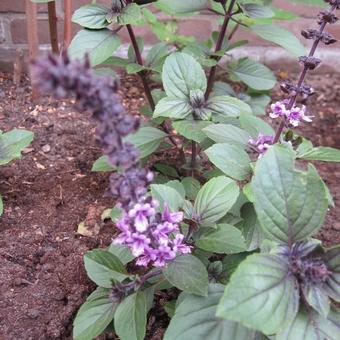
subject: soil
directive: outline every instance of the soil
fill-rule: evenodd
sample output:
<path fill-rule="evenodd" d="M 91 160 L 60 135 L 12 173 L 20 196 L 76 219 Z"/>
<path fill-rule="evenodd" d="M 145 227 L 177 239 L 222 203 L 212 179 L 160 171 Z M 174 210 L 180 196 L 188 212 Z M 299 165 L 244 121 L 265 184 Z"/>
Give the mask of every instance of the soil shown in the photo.
<path fill-rule="evenodd" d="M 74 111 L 71 102 L 56 102 L 44 97 L 40 106 L 33 105 L 30 98 L 30 88 L 26 79 L 18 86 L 13 85 L 10 74 L 0 74 L 0 130 L 7 131 L 15 127 L 28 129 L 35 133 L 34 142 L 25 150 L 23 158 L 0 168 L 0 191 L 3 197 L 5 210 L 0 222 L 0 338 L 6 340 L 71 339 L 73 319 L 77 310 L 95 286 L 87 278 L 81 257 L 91 248 L 108 246 L 115 233 L 114 225 L 109 222 L 101 222 L 101 212 L 113 205 L 113 201 L 105 196 L 109 175 L 91 172 L 92 163 L 102 154 L 94 139 L 95 126 L 89 115 Z M 340 74 L 312 76 L 310 82 L 320 94 L 311 99 L 310 110 L 315 117 L 312 125 L 303 124 L 302 131 L 314 144 L 340 148 Z M 327 247 L 340 242 L 340 189 L 340 164 L 317 163 L 317 168 L 329 187 L 334 198 L 335 208 L 330 209 L 324 227 L 318 236 Z M 121 92 L 128 110 L 137 114 L 138 108 L 144 101 L 138 79 L 130 76 L 123 78 Z M 151 310 L 147 339 L 162 339 L 165 318 L 161 307 L 162 301 L 161 295 L 157 302 L 158 308 Z M 78 224 L 85 220 L 100 226 L 100 232 L 92 237 L 84 237 L 77 233 Z"/>

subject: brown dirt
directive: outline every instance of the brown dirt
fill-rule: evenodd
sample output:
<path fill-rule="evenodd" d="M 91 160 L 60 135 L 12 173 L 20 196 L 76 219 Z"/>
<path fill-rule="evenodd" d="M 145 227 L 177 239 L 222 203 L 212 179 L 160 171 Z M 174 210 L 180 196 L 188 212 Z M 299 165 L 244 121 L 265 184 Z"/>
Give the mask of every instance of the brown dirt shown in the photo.
<path fill-rule="evenodd" d="M 4 198 L 5 210 L 0 220 L 0 338 L 7 340 L 71 339 L 73 316 L 94 286 L 87 278 L 82 263 L 82 256 L 86 251 L 95 247 L 108 245 L 115 231 L 112 223 L 100 223 L 100 213 L 114 203 L 104 195 L 108 182 L 108 175 L 91 173 L 92 162 L 102 154 L 94 141 L 94 125 L 89 116 L 76 112 L 68 102 L 55 102 L 45 98 L 40 106 L 34 106 L 30 100 L 30 89 L 25 80 L 20 88 L 13 85 L 9 75 L 0 74 L 0 129 L 6 131 L 16 127 L 29 129 L 35 133 L 34 142 L 26 151 L 22 159 L 0 168 L 0 191 Z M 321 95 L 312 99 L 310 108 L 316 117 L 313 125 L 304 125 L 302 131 L 317 145 L 326 145 L 340 148 L 340 110 L 340 75 L 315 76 L 310 80 Z M 318 163 L 318 169 L 329 186 L 334 197 L 336 208 L 329 211 L 324 228 L 319 235 L 326 245 L 340 243 L 340 217 L 338 213 L 340 206 L 340 164 Z M 138 81 L 134 78 L 128 77 L 123 80 L 121 92 L 124 96 L 124 102 L 134 114 L 142 101 Z M 87 217 L 89 211 L 94 212 L 97 222 L 102 224 L 99 235 L 93 238 L 82 237 L 77 232 L 77 225 Z M 148 327 L 154 335 L 147 338 L 162 338 L 162 325 L 157 327 L 157 313 L 150 318 Z"/>

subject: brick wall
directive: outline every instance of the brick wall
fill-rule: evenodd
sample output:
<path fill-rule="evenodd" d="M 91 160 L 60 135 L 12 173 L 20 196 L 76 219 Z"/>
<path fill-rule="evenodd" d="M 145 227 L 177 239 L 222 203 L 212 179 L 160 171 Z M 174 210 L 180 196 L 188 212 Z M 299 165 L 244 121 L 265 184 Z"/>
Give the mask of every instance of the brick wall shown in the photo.
<path fill-rule="evenodd" d="M 13 62 L 16 50 L 20 49 L 27 50 L 27 36 L 25 12 L 25 0 L 0 0 L 0 69 L 10 68 Z M 200 40 L 208 38 L 212 30 L 216 30 L 219 27 L 215 16 L 208 13 L 203 13 L 199 15 L 180 19 L 179 24 L 179 33 L 185 35 L 192 34 Z M 303 27 L 312 27 L 315 23 L 316 8 L 303 5 L 294 5 L 285 0 L 274 0 L 274 3 L 284 9 L 289 10 L 299 15 L 300 19 L 281 24 L 298 35 Z M 247 39 L 251 40 L 251 45 L 247 49 L 254 52 L 256 57 L 263 59 L 263 55 L 276 51 L 273 58 L 278 58 L 280 54 L 280 50 L 272 47 L 269 43 L 258 38 L 245 31 L 240 30 L 238 34 L 238 38 Z M 40 4 L 38 7 L 38 20 L 39 40 L 42 48 L 47 49 L 49 42 L 49 33 L 47 11 L 47 4 Z M 151 44 L 158 40 L 147 27 L 137 28 L 136 33 L 144 38 L 146 44 Z M 63 0 L 56 0 L 57 10 L 57 14 L 60 19 L 58 24 L 59 38 L 62 42 L 63 18 Z M 90 3 L 90 0 L 73 0 L 73 10 L 83 5 Z M 340 40 L 340 24 L 331 26 L 330 31 Z M 337 47 L 333 46 L 327 52 L 334 56 L 328 62 L 331 63 L 338 59 L 334 54 L 338 53 Z M 123 43 L 128 43 L 128 38 L 126 30 L 121 30 L 120 33 Z M 110 4 L 110 0 L 100 0 L 99 3 Z M 159 13 L 160 19 L 167 20 L 166 15 Z M 75 34 L 79 28 L 77 25 L 73 25 L 73 30 Z M 282 60 L 287 61 L 286 56 L 282 54 Z"/>

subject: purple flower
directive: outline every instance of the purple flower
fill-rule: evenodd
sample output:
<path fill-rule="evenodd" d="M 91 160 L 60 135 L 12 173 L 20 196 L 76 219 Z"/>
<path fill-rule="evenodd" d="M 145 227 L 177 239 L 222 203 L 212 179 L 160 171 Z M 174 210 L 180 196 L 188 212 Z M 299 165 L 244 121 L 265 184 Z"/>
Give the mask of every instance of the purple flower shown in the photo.
<path fill-rule="evenodd" d="M 113 242 L 126 245 L 132 250 L 133 255 L 137 257 L 136 265 L 147 266 L 151 263 L 157 267 L 161 267 L 165 266 L 167 262 L 173 260 L 177 254 L 189 253 L 192 249 L 184 244 L 184 236 L 179 231 L 179 224 L 183 219 L 183 212 L 170 212 L 166 206 L 162 213 L 155 211 L 158 206 L 158 202 L 149 197 L 144 197 L 136 204 L 132 205 L 130 209 L 123 212 L 123 215 L 117 224 L 118 229 L 123 232 Z"/>
<path fill-rule="evenodd" d="M 260 154 L 260 158 L 272 145 L 274 140 L 274 137 L 269 135 L 264 135 L 261 133 L 260 132 L 257 138 L 258 139 L 249 139 L 248 143 L 256 148 L 256 151 Z"/>
<path fill-rule="evenodd" d="M 285 102 L 278 101 L 278 102 L 271 104 L 271 108 L 272 112 L 269 114 L 271 118 L 275 119 L 276 118 L 285 116 L 287 111 L 286 107 Z"/>
<path fill-rule="evenodd" d="M 179 223 L 183 221 L 183 216 L 184 216 L 183 212 L 179 212 L 171 213 L 167 205 L 165 203 L 164 208 L 162 215 L 163 220 L 164 220 L 170 223 Z"/>
<path fill-rule="evenodd" d="M 141 234 L 137 233 L 133 233 L 131 239 L 131 245 L 130 243 L 131 250 L 134 256 L 138 257 L 144 253 L 146 248 L 147 248 L 151 241 L 146 235 Z"/>
<path fill-rule="evenodd" d="M 146 231 L 147 230 L 149 221 L 148 222 L 148 217 L 152 216 L 155 214 L 155 210 L 153 206 L 149 203 L 141 204 L 137 203 L 128 213 L 130 218 L 134 218 L 134 227 L 135 225 L 137 231 L 142 232 Z"/>
<path fill-rule="evenodd" d="M 305 115 L 306 111 L 306 107 L 304 105 L 300 108 L 296 106 L 295 106 L 291 109 L 287 115 L 288 122 L 294 127 L 297 127 L 299 124 L 301 120 L 303 120 L 307 122 L 312 122 L 311 116 L 307 116 Z"/>
<path fill-rule="evenodd" d="M 183 243 L 184 239 L 184 235 L 180 234 L 177 234 L 175 238 L 172 243 L 173 243 L 173 250 L 176 252 L 180 252 L 178 253 L 184 254 L 191 253 L 191 247 L 186 245 Z"/>

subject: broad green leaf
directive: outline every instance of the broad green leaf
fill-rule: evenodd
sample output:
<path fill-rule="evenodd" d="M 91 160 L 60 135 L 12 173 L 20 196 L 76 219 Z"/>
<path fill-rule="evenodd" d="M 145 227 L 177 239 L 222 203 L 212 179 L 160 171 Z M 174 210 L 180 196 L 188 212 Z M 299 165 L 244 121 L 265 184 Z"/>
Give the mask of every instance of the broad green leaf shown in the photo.
<path fill-rule="evenodd" d="M 267 335 L 271 335 L 285 328 L 294 318 L 298 311 L 299 303 L 299 295 L 298 284 L 294 276 L 290 275 L 288 264 L 285 260 L 276 255 L 260 254 L 256 254 L 250 256 L 238 266 L 226 288 L 217 310 L 217 316 L 240 322 L 244 326 L 258 330 Z"/>
<path fill-rule="evenodd" d="M 20 158 L 22 150 L 28 146 L 32 142 L 34 135 L 32 132 L 25 130 L 14 129 L 5 133 L 0 133 L 0 166 L 8 163 L 15 159 Z"/>
<path fill-rule="evenodd" d="M 182 185 L 183 185 L 185 189 L 186 195 L 190 200 L 195 200 L 199 191 L 200 191 L 201 187 L 201 186 L 200 182 L 196 179 L 192 177 L 184 177 L 182 181 Z"/>
<path fill-rule="evenodd" d="M 130 249 L 126 246 L 116 244 L 112 243 L 108 249 L 108 251 L 114 255 L 119 258 L 123 265 L 125 265 L 130 262 L 134 259 L 134 256 L 132 254 Z"/>
<path fill-rule="evenodd" d="M 299 155 L 299 159 L 300 158 L 304 160 L 309 160 L 309 161 L 313 160 L 317 161 L 334 162 L 340 162 L 340 150 L 338 149 L 333 148 L 329 147 L 316 147 Z"/>
<path fill-rule="evenodd" d="M 249 133 L 244 130 L 232 125 L 226 124 L 215 124 L 204 128 L 203 131 L 204 134 L 217 143 L 226 143 L 240 146 L 245 147 L 248 143 L 250 137 Z"/>
<path fill-rule="evenodd" d="M 269 103 L 270 103 L 271 99 L 268 95 L 253 95 L 255 96 L 251 96 L 249 100 L 246 101 L 251 108 L 255 116 L 262 116 L 266 114 L 266 108 Z"/>
<path fill-rule="evenodd" d="M 295 169 L 294 164 L 295 152 L 285 146 L 274 145 L 257 163 L 255 173 L 252 183 L 252 187 L 255 199 L 255 207 L 259 221 L 265 234 L 276 241 L 287 243 L 293 243 L 310 236 L 314 233 L 322 226 L 328 205 L 328 201 L 324 184 L 313 166 L 309 165 L 307 172 Z"/>
<path fill-rule="evenodd" d="M 209 99 L 207 108 L 212 111 L 213 115 L 214 115 L 213 120 L 218 122 L 224 119 L 222 118 L 238 117 L 242 113 L 246 113 L 250 114 L 252 113 L 251 109 L 249 105 L 238 99 L 233 97 L 227 96 L 216 96 L 209 98 Z"/>
<path fill-rule="evenodd" d="M 173 128 L 181 135 L 190 140 L 200 143 L 206 138 L 205 134 L 202 131 L 204 128 L 212 124 L 212 123 L 208 121 L 194 120 L 180 120 L 182 121 L 177 121 L 173 122 Z"/>
<path fill-rule="evenodd" d="M 302 287 L 302 291 L 306 300 L 309 305 L 310 306 L 321 315 L 325 317 L 327 317 L 330 311 L 330 300 L 327 294 L 327 292 L 324 288 L 324 284 L 322 283 L 316 284 L 318 283 L 307 283 Z"/>
<path fill-rule="evenodd" d="M 121 261 L 114 255 L 108 251 L 99 249 L 95 249 L 85 254 L 84 258 L 85 268 L 90 279 L 98 285 L 98 286 L 106 288 L 111 288 L 115 282 L 121 282 L 129 276 L 124 267 Z"/>
<path fill-rule="evenodd" d="M 242 58 L 238 62 L 229 64 L 228 69 L 232 77 L 242 81 L 247 85 L 252 88 L 256 90 L 269 90 L 273 88 L 276 82 L 276 78 L 270 69 L 258 62 L 247 58 Z"/>
<path fill-rule="evenodd" d="M 276 340 L 337 340 L 339 339 L 340 329 L 340 317 L 339 310 L 332 309 L 327 318 L 325 318 L 313 311 L 307 312 L 304 307 L 300 307 L 300 310 L 294 320 L 291 324 L 276 335 Z"/>
<path fill-rule="evenodd" d="M 176 169 L 173 167 L 167 164 L 161 163 L 156 163 L 155 165 L 154 163 L 154 168 L 161 173 L 166 176 L 173 177 L 177 178 L 180 177 Z"/>
<path fill-rule="evenodd" d="M 138 24 L 139 20 L 142 18 L 141 7 L 134 3 L 131 3 L 125 7 L 124 8 L 121 14 L 117 16 L 117 23 L 121 25 L 134 24 Z"/>
<path fill-rule="evenodd" d="M 272 127 L 262 119 L 259 118 L 248 114 L 241 114 L 240 117 L 240 123 L 242 128 L 248 132 L 251 136 L 255 138 L 261 133 L 265 135 L 272 135 L 272 137 L 275 133 Z"/>
<path fill-rule="evenodd" d="M 260 248 L 261 245 L 264 239 L 263 233 L 260 227 L 254 207 L 252 203 L 246 203 L 241 210 L 241 215 L 242 221 L 240 225 L 238 226 L 242 232 L 245 239 L 248 251 L 251 251 Z"/>
<path fill-rule="evenodd" d="M 86 5 L 81 7 L 75 11 L 72 17 L 73 22 L 80 25 L 85 28 L 94 29 L 100 29 L 104 28 L 110 24 L 106 21 L 106 16 L 109 10 L 107 7 L 97 4 Z"/>
<path fill-rule="evenodd" d="M 327 278 L 326 285 L 325 289 L 330 297 L 335 301 L 340 302 L 340 246 L 338 245 L 333 248 L 329 249 L 324 256 L 325 262 L 329 272 L 329 277 Z"/>
<path fill-rule="evenodd" d="M 185 197 L 185 189 L 181 182 L 178 180 L 172 180 L 164 184 L 176 190 L 180 195 L 183 199 L 184 201 Z"/>
<path fill-rule="evenodd" d="M 162 65 L 169 53 L 169 49 L 168 45 L 162 42 L 154 45 L 153 46 L 148 53 L 146 59 L 146 63 L 149 67 L 156 68 Z"/>
<path fill-rule="evenodd" d="M 225 284 L 229 282 L 231 276 L 242 262 L 250 255 L 253 254 L 250 252 L 243 252 L 241 253 L 233 254 L 225 256 L 222 262 L 222 263 L 224 278 L 221 282 Z"/>
<path fill-rule="evenodd" d="M 169 263 L 167 267 L 163 269 L 163 273 L 165 277 L 171 284 L 187 293 L 201 295 L 206 297 L 208 290 L 208 273 L 204 265 L 198 258 L 190 254 L 187 254 L 176 257 L 176 259 Z"/>
<path fill-rule="evenodd" d="M 131 63 L 126 66 L 126 70 L 128 74 L 135 74 L 145 69 L 146 68 L 142 65 L 135 63 Z"/>
<path fill-rule="evenodd" d="M 176 305 L 177 300 L 173 300 L 169 301 L 164 305 L 164 309 L 168 315 L 170 319 L 171 318 L 173 317 L 175 313 Z"/>
<path fill-rule="evenodd" d="M 141 127 L 137 132 L 126 137 L 125 141 L 129 142 L 135 145 L 138 149 L 140 153 L 140 158 L 144 158 L 148 156 L 158 149 L 162 141 L 167 135 L 167 134 L 160 130 L 153 127 Z"/>
<path fill-rule="evenodd" d="M 184 200 L 184 199 L 179 192 L 175 189 L 165 184 L 152 184 L 151 187 L 151 191 L 153 198 L 157 199 L 160 203 L 161 209 L 163 208 L 165 203 L 169 208 L 170 210 L 174 212 L 179 210 L 183 204 Z"/>
<path fill-rule="evenodd" d="M 241 147 L 224 143 L 218 143 L 209 148 L 205 152 L 209 159 L 213 164 L 227 175 L 237 180 L 244 180 L 248 178 L 251 174 L 250 159 L 248 155 Z"/>
<path fill-rule="evenodd" d="M 196 242 L 196 246 L 204 250 L 209 251 L 216 253 L 223 254 L 233 254 L 243 252 L 247 249 L 246 243 L 240 230 L 231 225 L 227 224 L 218 224 L 217 228 L 204 235 Z"/>
<path fill-rule="evenodd" d="M 120 45 L 120 40 L 118 36 L 109 29 L 95 30 L 89 30 L 85 29 L 80 31 L 79 31 L 73 39 L 68 49 L 69 56 L 73 59 L 83 59 L 87 53 L 90 59 L 91 65 L 94 66 L 102 63 L 110 57 L 111 57 L 113 53 Z"/>
<path fill-rule="evenodd" d="M 73 323 L 73 339 L 78 340 L 92 340 L 101 334 L 113 319 L 117 307 L 117 303 L 113 302 L 111 295 L 111 289 L 106 289 L 99 286 L 87 299 L 85 303 L 80 308 Z"/>
<path fill-rule="evenodd" d="M 290 2 L 297 3 L 305 5 L 317 6 L 324 7 L 326 5 L 324 0 L 289 0 Z"/>
<path fill-rule="evenodd" d="M 185 294 L 181 302 L 176 308 L 175 313 L 165 334 L 164 340 L 186 340 L 190 339 L 195 340 L 255 340 L 254 335 L 254 331 L 250 330 L 235 322 L 221 319 L 215 316 L 218 303 L 223 294 L 224 286 L 220 284 L 209 284 L 208 296 L 203 297 Z"/>
<path fill-rule="evenodd" d="M 115 315 L 114 320 L 114 324 L 115 330 L 117 334 L 121 340 L 143 340 L 145 336 L 146 331 L 146 327 L 148 307 L 147 295 L 145 291 L 138 291 L 133 294 L 126 297 L 118 306 Z"/>
<path fill-rule="evenodd" d="M 208 181 L 200 190 L 195 201 L 193 214 L 193 218 L 202 226 L 212 226 L 229 211 L 236 201 L 239 195 L 239 189 L 236 183 L 232 180 L 224 176 L 219 176 Z"/>
<path fill-rule="evenodd" d="M 100 158 L 95 161 L 92 167 L 91 171 L 96 172 L 108 172 L 115 171 L 115 170 L 108 162 L 108 157 L 106 156 L 101 156 Z"/>
<path fill-rule="evenodd" d="M 241 7 L 246 15 L 252 18 L 270 18 L 274 16 L 275 14 L 269 7 L 254 3 L 246 3 L 242 5 L 241 6 Z"/>
<path fill-rule="evenodd" d="M 158 7 L 169 14 L 173 15 L 176 14 L 184 14 L 199 11 L 205 9 L 209 7 L 209 3 L 208 0 L 170 0 L 172 1 L 164 0 L 158 0 L 156 6 L 157 7 Z"/>
<path fill-rule="evenodd" d="M 194 112 L 188 100 L 188 99 L 183 98 L 165 97 L 160 100 L 157 104 L 154 113 L 153 118 L 162 117 L 168 117 L 174 119 L 183 119 Z"/>
<path fill-rule="evenodd" d="M 189 98 L 191 90 L 200 90 L 205 93 L 207 85 L 206 76 L 202 67 L 193 57 L 187 54 L 178 52 L 167 57 L 164 64 L 162 77 L 163 81 L 163 85 L 167 96 L 178 98 Z"/>
<path fill-rule="evenodd" d="M 295 35 L 283 28 L 276 25 L 254 25 L 249 27 L 252 31 L 262 38 L 266 40 L 270 41 L 281 46 L 291 53 L 296 56 L 300 56 L 305 55 L 306 52 L 304 47 L 296 37 Z"/>
<path fill-rule="evenodd" d="M 118 77 L 117 73 L 112 69 L 109 67 L 102 67 L 94 69 L 94 71 L 97 75 L 104 76 L 109 76 L 115 79 L 119 78 Z"/>

